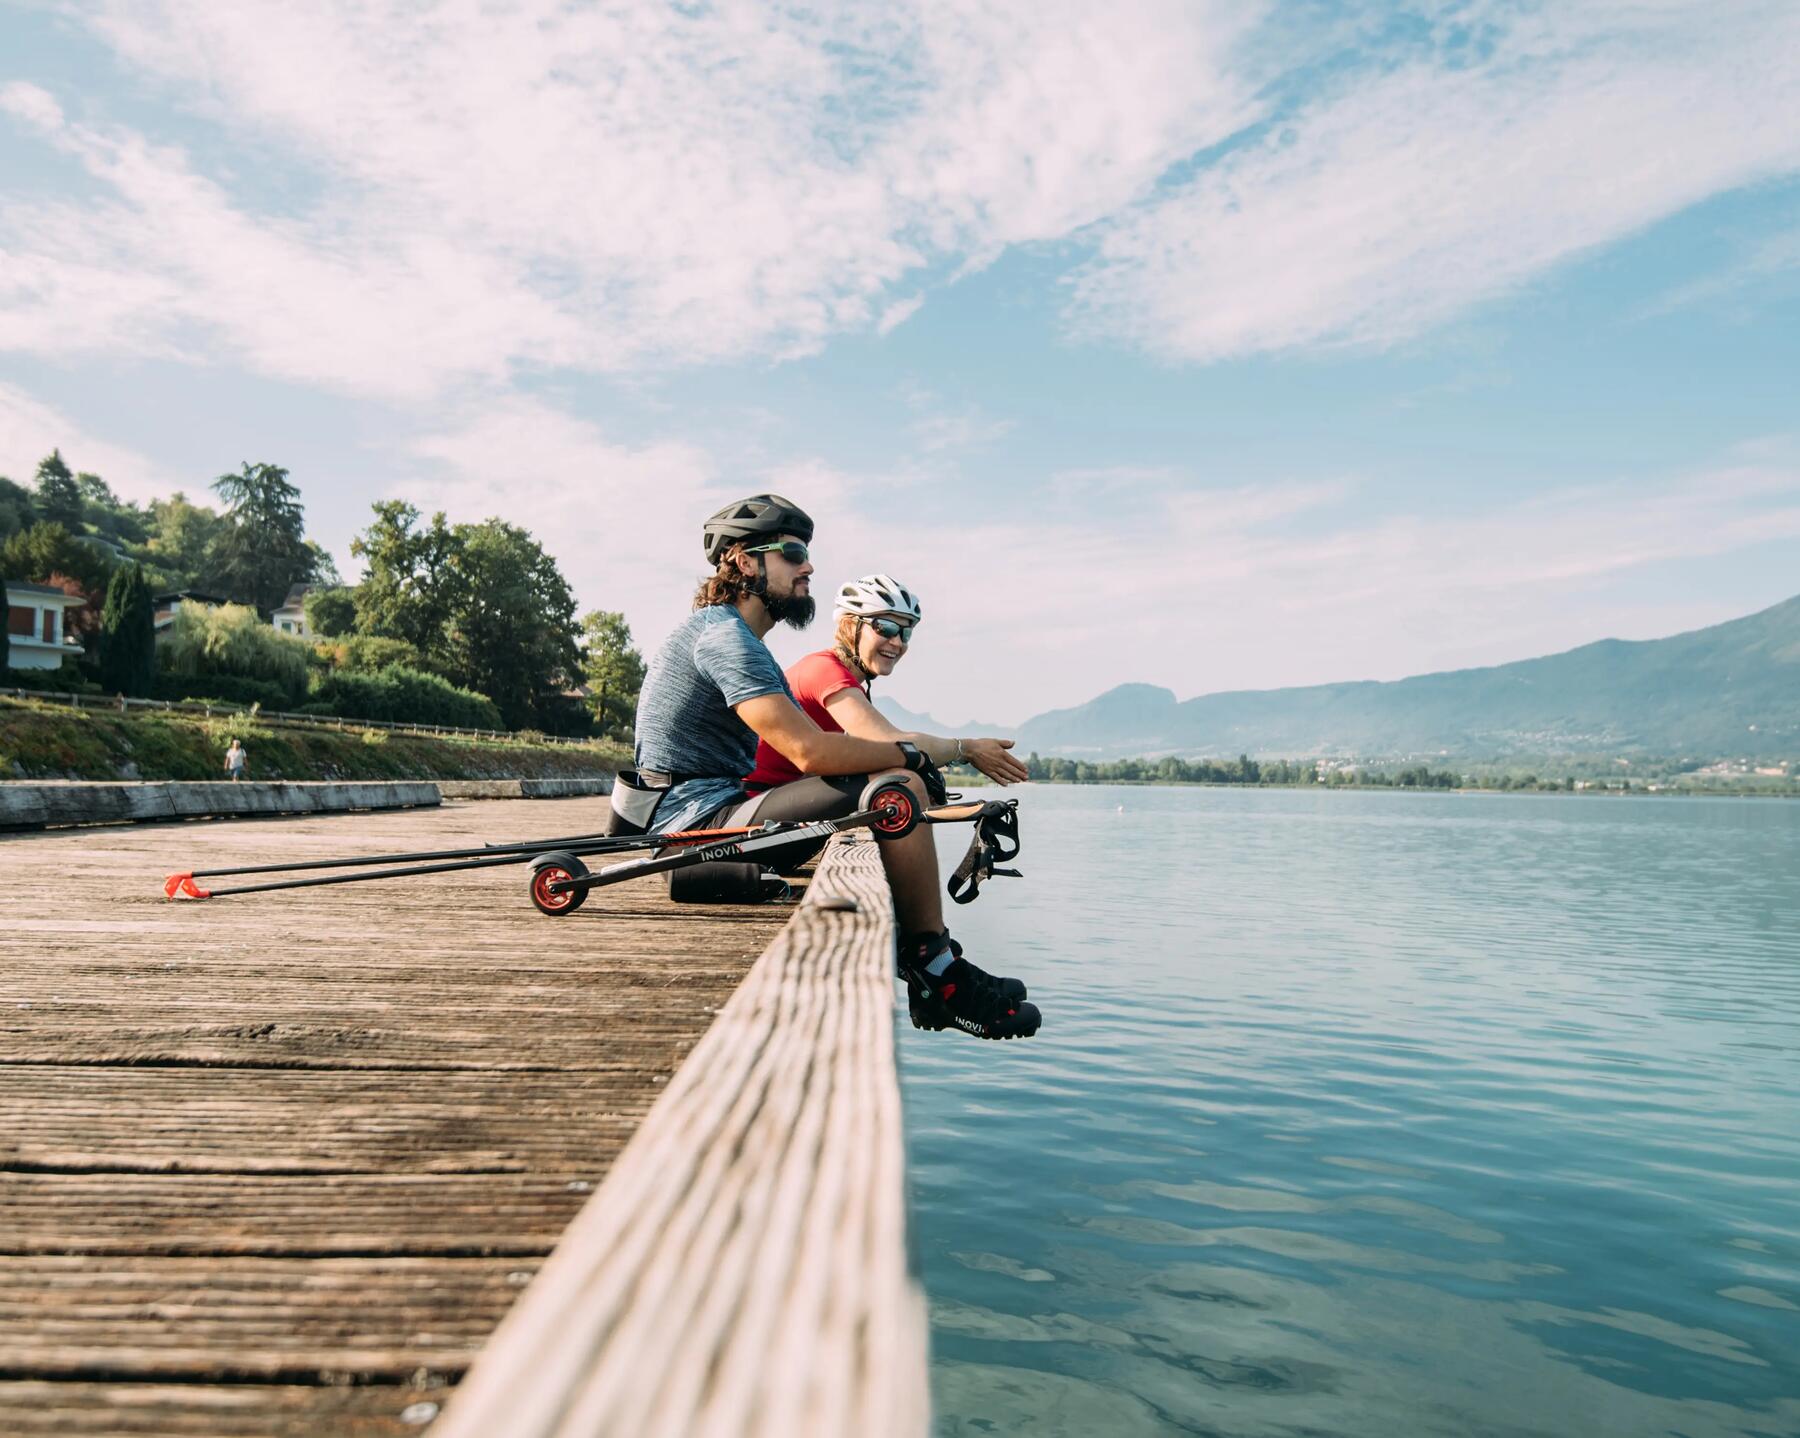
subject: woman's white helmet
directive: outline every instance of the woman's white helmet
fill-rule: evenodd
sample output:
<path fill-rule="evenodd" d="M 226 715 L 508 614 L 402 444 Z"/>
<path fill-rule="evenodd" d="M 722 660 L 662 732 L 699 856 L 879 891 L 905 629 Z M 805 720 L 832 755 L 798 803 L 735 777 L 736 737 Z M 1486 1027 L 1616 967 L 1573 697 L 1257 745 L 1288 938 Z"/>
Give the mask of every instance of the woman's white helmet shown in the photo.
<path fill-rule="evenodd" d="M 918 598 L 887 574 L 873 574 L 845 583 L 837 593 L 834 606 L 835 613 L 867 617 L 891 614 L 912 619 L 916 624 L 922 616 Z"/>

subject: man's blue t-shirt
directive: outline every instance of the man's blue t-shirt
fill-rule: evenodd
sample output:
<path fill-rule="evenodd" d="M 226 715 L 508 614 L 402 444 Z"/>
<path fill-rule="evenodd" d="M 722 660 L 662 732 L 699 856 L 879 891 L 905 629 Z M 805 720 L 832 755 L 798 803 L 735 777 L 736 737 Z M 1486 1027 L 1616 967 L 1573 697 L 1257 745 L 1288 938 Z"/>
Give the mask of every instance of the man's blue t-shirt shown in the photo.
<path fill-rule="evenodd" d="M 695 611 L 668 638 L 649 667 L 640 695 L 635 718 L 635 761 L 638 769 L 698 776 L 677 784 L 660 800 L 650 827 L 657 834 L 685 828 L 744 792 L 742 781 L 754 768 L 758 736 L 732 711 L 736 704 L 774 693 L 793 695 L 775 658 L 732 606 L 711 606 Z"/>

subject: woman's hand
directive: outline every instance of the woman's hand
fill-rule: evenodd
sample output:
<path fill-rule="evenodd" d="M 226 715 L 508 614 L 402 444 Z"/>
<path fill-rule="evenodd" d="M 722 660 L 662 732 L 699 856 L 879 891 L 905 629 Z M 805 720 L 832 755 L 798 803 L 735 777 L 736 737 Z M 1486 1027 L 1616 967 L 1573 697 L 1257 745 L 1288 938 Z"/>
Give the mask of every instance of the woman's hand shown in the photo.
<path fill-rule="evenodd" d="M 983 774 L 1001 785 L 1024 782 L 1029 778 L 1029 772 L 1025 764 L 1008 752 L 1014 746 L 1012 739 L 972 738 L 961 740 L 964 759 Z"/>

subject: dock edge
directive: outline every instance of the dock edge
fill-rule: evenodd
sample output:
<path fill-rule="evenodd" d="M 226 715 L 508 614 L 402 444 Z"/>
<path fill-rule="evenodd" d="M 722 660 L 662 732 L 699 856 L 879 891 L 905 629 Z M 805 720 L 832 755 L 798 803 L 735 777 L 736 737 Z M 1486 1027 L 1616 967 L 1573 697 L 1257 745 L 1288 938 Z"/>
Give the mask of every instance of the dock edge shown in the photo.
<path fill-rule="evenodd" d="M 605 1434 L 771 1438 L 924 1438 L 929 1428 L 927 1309 L 908 1244 L 905 1166 L 893 1014 L 894 916 L 875 841 L 841 834 L 827 848 L 804 900 L 722 1009 L 521 1298 L 492 1336 L 430 1432 L 433 1438 L 571 1438 Z"/>

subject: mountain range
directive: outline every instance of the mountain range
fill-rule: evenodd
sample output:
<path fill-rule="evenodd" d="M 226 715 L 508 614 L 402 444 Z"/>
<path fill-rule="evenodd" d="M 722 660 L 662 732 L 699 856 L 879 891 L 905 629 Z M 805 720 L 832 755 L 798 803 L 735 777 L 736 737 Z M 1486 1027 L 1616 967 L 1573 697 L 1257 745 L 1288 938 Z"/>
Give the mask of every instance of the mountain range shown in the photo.
<path fill-rule="evenodd" d="M 1185 757 L 1252 756 L 1472 757 L 1583 752 L 1791 756 L 1800 752 L 1800 595 L 1757 613 L 1699 630 L 1648 641 L 1603 640 L 1560 653 L 1496 666 L 1432 673 L 1403 679 L 1207 694 L 1179 702 L 1168 688 L 1141 683 L 1119 685 L 1078 706 L 1039 714 L 1010 730 L 994 725 L 946 725 L 880 697 L 877 705 L 901 727 L 938 733 L 1011 734 L 1021 751 L 1090 759 L 1175 754 Z"/>

